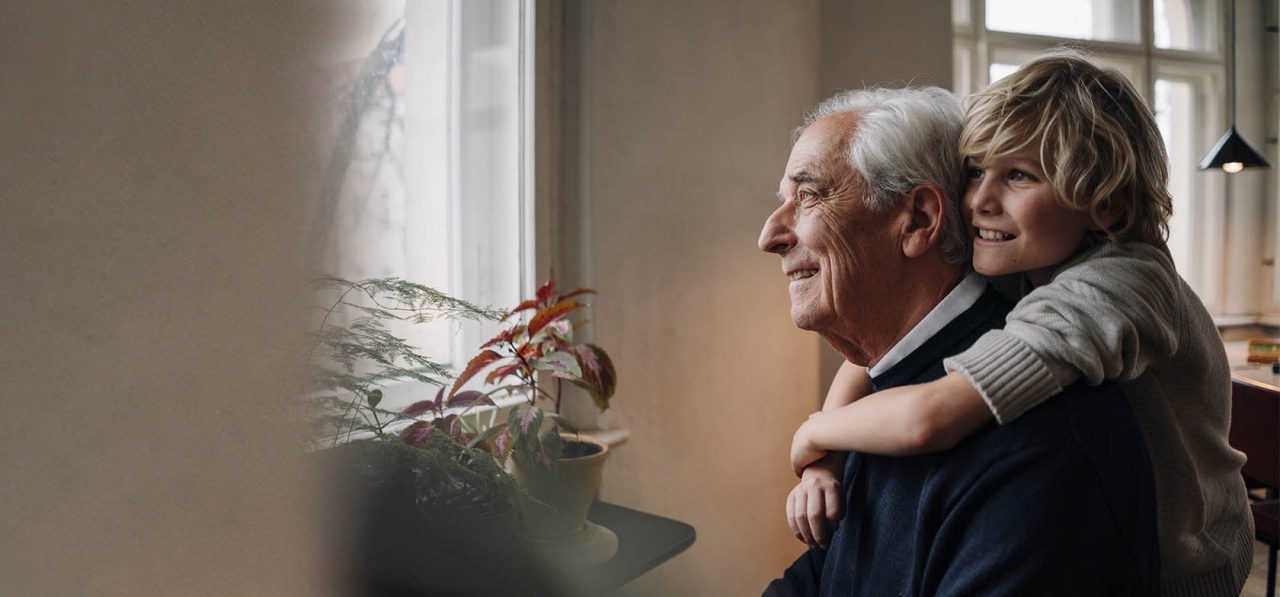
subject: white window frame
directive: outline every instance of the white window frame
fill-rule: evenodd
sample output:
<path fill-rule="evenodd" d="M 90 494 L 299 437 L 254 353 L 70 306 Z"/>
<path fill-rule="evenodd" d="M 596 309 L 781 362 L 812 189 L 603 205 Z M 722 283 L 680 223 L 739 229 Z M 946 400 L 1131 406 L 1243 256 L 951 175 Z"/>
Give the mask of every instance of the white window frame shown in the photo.
<path fill-rule="evenodd" d="M 1228 41 L 1228 3 L 1220 0 L 1216 4 L 1219 28 L 1215 52 L 1164 49 L 1154 47 L 1154 0 L 1139 0 L 1139 43 L 1131 43 L 1077 39 L 990 30 L 986 28 L 986 0 L 953 0 L 956 67 L 955 89 L 962 97 L 989 86 L 989 65 L 1003 55 L 1023 59 L 1065 44 L 1084 49 L 1096 55 L 1099 60 L 1129 76 L 1149 105 L 1153 101 L 1155 82 L 1159 78 L 1193 81 L 1198 89 L 1204 111 L 1197 145 L 1207 150 L 1225 128 L 1224 91 L 1226 45 Z M 1175 209 L 1190 209 L 1198 224 L 1190 241 L 1196 258 L 1189 263 L 1179 263 L 1179 271 L 1215 316 L 1222 312 L 1226 280 L 1224 264 L 1229 212 L 1226 205 L 1227 181 L 1222 173 L 1204 173 L 1195 186 L 1198 193 L 1181 203 L 1175 196 Z"/>
<path fill-rule="evenodd" d="M 400 101 L 421 103 L 416 113 L 413 105 L 406 114 L 403 156 L 407 211 L 418 211 L 408 218 L 407 271 L 398 274 L 416 282 L 414 260 L 448 258 L 448 286 L 440 289 L 451 295 L 484 306 L 510 308 L 535 292 L 538 283 L 533 271 L 534 214 L 533 121 L 534 0 L 444 0 L 440 2 L 404 1 L 404 62 L 405 92 Z M 460 373 L 484 341 L 499 333 L 499 322 L 467 322 L 451 326 L 448 358 L 436 353 L 427 355 Z M 398 411 L 415 402 L 433 397 L 439 387 L 418 380 L 385 381 L 380 409 Z M 424 177 L 445 180 L 445 213 L 426 212 L 413 200 L 438 191 L 413 182 Z M 446 239 L 425 239 L 413 230 L 414 223 L 441 216 L 448 221 Z M 526 400 L 523 396 L 495 395 L 499 413 L 488 407 L 472 409 L 477 417 L 506 417 L 505 410 Z M 440 38 L 445 38 L 445 64 L 424 54 L 416 61 L 414 52 L 425 50 L 438 57 Z M 443 151 L 447 166 L 422 164 Z M 447 74 L 448 92 L 440 95 L 436 86 Z M 466 387 L 480 389 L 482 379 L 469 382 Z M 442 109 L 448 123 L 437 122 Z"/>
<path fill-rule="evenodd" d="M 533 58 L 532 31 L 532 0 L 449 0 L 451 27 L 449 218 L 451 295 L 511 308 L 537 288 L 532 269 L 533 204 L 532 131 L 532 95 L 528 75 Z M 465 55 L 479 64 L 487 60 L 482 52 L 474 52 L 466 46 L 509 42 L 516 42 L 515 79 L 502 81 L 480 80 L 461 85 L 459 74 L 467 65 L 461 63 Z M 455 367 L 465 365 L 465 358 L 499 330 L 496 324 L 466 326 L 454 337 L 453 354 L 463 356 L 463 362 L 454 361 Z M 514 22 L 515 41 L 495 39 L 495 28 L 487 25 L 495 19 Z M 488 103 L 492 88 L 514 84 L 512 101 L 496 106 Z"/>
<path fill-rule="evenodd" d="M 484 305 L 507 309 L 533 294 L 537 286 L 533 265 L 534 219 L 533 119 L 534 0 L 448 0 L 449 70 L 448 178 L 449 294 Z M 497 322 L 466 323 L 457 327 L 451 341 L 451 367 L 460 373 L 482 344 L 501 330 Z M 384 390 L 386 408 L 401 409 L 434 389 L 421 382 L 402 382 Z M 477 407 L 471 411 L 477 419 L 505 420 L 507 410 L 527 400 L 523 395 L 494 395 L 498 413 L 490 407 Z M 465 68 L 478 66 L 485 68 L 490 60 L 514 68 L 513 77 L 473 77 L 464 85 L 461 74 Z M 493 56 L 493 48 L 514 42 L 514 62 L 506 63 L 512 56 Z M 495 105 L 491 93 L 506 86 L 513 94 Z M 482 389 L 479 377 L 466 384 L 468 388 Z M 406 14 L 411 13 L 415 0 L 406 0 Z M 507 26 L 493 27 L 495 21 Z M 410 33 L 415 23 L 408 22 Z"/>

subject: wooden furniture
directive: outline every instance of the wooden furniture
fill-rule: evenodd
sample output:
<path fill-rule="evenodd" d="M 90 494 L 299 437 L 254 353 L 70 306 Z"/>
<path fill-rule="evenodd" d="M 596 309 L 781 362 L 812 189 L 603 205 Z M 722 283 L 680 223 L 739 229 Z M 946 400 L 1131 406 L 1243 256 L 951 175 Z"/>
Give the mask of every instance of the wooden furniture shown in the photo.
<path fill-rule="evenodd" d="M 1280 490 L 1280 387 L 1253 380 L 1233 373 L 1232 386 L 1232 419 L 1229 440 L 1232 446 L 1246 454 L 1248 459 L 1242 471 L 1247 480 L 1256 486 L 1268 488 L 1272 492 Z"/>
<path fill-rule="evenodd" d="M 1255 535 L 1258 540 L 1268 545 L 1269 548 L 1266 597 L 1275 597 L 1277 551 L 1280 546 L 1280 498 L 1253 503 L 1251 507 L 1255 525 Z"/>
<path fill-rule="evenodd" d="M 587 582 L 592 594 L 607 594 L 654 568 L 690 547 L 695 542 L 696 532 L 692 526 L 675 520 L 603 502 L 598 501 L 593 504 L 587 519 L 613 530 L 619 540 L 619 550 L 613 559 L 587 574 Z"/>
<path fill-rule="evenodd" d="M 1277 551 L 1280 546 L 1280 499 L 1276 499 L 1280 493 L 1280 386 L 1265 382 L 1271 370 L 1268 366 L 1264 371 L 1244 370 L 1234 372 L 1232 382 L 1232 420 L 1229 439 L 1231 445 L 1245 453 L 1248 459 L 1242 469 L 1246 482 L 1252 487 L 1262 487 L 1267 499 L 1251 504 L 1255 527 L 1255 535 L 1258 540 L 1268 545 L 1267 597 L 1275 597 Z M 1250 371 L 1253 375 L 1244 375 L 1242 371 Z"/>

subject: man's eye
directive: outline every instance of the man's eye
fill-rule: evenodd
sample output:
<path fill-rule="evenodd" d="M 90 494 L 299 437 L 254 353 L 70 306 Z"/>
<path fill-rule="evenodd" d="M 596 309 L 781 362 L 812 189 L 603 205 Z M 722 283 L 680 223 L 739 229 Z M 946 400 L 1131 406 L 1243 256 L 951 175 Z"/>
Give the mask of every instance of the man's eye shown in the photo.
<path fill-rule="evenodd" d="M 801 200 L 812 200 L 817 198 L 820 196 L 815 191 L 807 189 L 800 189 L 797 193 Z"/>

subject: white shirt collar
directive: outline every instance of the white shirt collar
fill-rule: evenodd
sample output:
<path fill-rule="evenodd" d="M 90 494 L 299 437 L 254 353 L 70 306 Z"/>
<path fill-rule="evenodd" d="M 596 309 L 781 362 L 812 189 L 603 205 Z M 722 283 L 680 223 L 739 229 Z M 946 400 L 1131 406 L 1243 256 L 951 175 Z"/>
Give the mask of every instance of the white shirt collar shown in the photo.
<path fill-rule="evenodd" d="M 954 288 L 923 318 L 886 353 L 877 363 L 868 370 L 868 374 L 873 378 L 888 370 L 925 343 L 950 322 L 974 304 L 983 293 L 987 285 L 986 278 L 971 270 L 966 277 Z"/>

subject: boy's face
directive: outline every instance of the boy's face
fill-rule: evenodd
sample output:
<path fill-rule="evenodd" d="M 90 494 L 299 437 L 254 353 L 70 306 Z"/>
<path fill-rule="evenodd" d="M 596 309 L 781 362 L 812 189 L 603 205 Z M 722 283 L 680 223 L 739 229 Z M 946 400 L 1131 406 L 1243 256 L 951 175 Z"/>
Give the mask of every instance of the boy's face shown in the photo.
<path fill-rule="evenodd" d="M 1035 284 L 1045 283 L 1053 268 L 1078 251 L 1091 222 L 1088 214 L 1066 208 L 1057 200 L 1056 193 L 1041 167 L 1038 153 L 1033 146 L 993 158 L 989 163 L 977 163 L 971 159 L 967 166 L 967 184 L 963 204 L 965 217 L 974 236 L 973 266 L 979 273 L 990 276 L 1027 272 Z"/>

